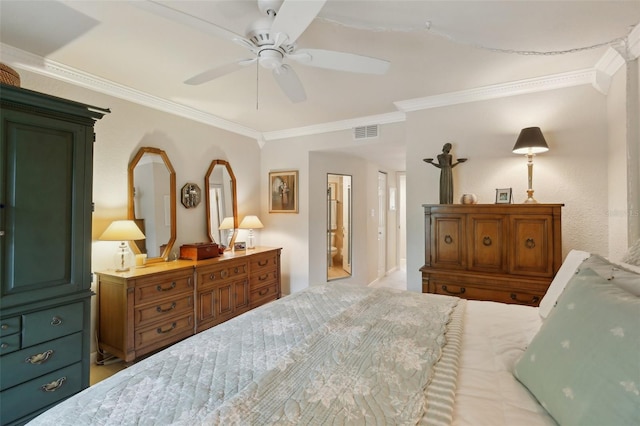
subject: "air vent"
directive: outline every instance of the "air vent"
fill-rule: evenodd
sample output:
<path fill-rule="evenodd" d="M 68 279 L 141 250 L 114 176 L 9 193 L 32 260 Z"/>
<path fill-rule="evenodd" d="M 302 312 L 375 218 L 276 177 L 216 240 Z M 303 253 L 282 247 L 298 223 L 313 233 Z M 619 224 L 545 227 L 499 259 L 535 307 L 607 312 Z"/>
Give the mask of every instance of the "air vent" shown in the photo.
<path fill-rule="evenodd" d="M 362 139 L 377 138 L 379 133 L 379 125 L 369 125 L 367 126 L 362 126 L 354 128 L 354 139 L 358 140 Z"/>

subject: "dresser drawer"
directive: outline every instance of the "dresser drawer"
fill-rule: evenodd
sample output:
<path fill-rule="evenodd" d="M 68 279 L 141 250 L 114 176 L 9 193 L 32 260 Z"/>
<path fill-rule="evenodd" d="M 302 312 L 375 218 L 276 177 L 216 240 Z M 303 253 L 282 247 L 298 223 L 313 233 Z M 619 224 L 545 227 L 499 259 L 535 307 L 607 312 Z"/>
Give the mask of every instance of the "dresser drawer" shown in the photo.
<path fill-rule="evenodd" d="M 174 299 L 170 299 L 163 301 L 159 301 L 156 303 L 135 309 L 135 327 L 142 326 L 161 319 L 177 315 L 186 312 L 193 312 L 194 303 L 193 302 L 193 294 L 185 294 Z"/>
<path fill-rule="evenodd" d="M 165 344 L 169 344 L 194 333 L 194 321 L 193 314 L 191 311 L 189 314 L 158 323 L 156 325 L 144 328 L 136 329 L 135 334 L 135 346 L 136 350 L 150 346 L 159 347 Z"/>
<path fill-rule="evenodd" d="M 259 288 L 251 291 L 250 296 L 250 309 L 261 305 L 269 301 L 276 300 L 278 296 L 278 287 L 277 282 L 273 282 L 272 284 L 265 286 Z"/>
<path fill-rule="evenodd" d="M 277 280 L 278 276 L 278 272 L 276 268 L 269 270 L 261 270 L 258 272 L 252 271 L 250 279 L 250 287 L 251 291 L 273 284 Z"/>
<path fill-rule="evenodd" d="M 252 275 L 257 273 L 261 273 L 262 269 L 275 269 L 277 266 L 277 256 L 276 252 L 269 252 L 264 254 L 256 255 L 252 256 L 250 266 Z"/>
<path fill-rule="evenodd" d="M 82 363 L 77 363 L 0 392 L 0 397 L 2 401 L 0 420 L 0 424 L 6 424 L 27 415 L 28 414 L 60 401 L 82 390 L 82 385 L 81 380 L 82 374 Z"/>
<path fill-rule="evenodd" d="M 82 333 L 76 333 L 71 335 L 21 350 L 2 357 L 0 367 L 0 389 L 4 390 L 18 384 L 50 372 L 70 364 L 80 361 L 82 357 Z"/>
<path fill-rule="evenodd" d="M 17 333 L 21 330 L 21 317 L 20 316 L 4 319 L 0 323 L 0 337 L 5 337 Z"/>
<path fill-rule="evenodd" d="M 534 306 L 538 306 L 541 299 L 545 291 L 539 291 L 534 288 L 520 288 L 515 285 L 495 286 L 487 285 L 483 283 L 462 283 L 436 280 L 430 283 L 429 292 L 439 294 L 459 297 L 472 300 L 489 300 L 503 303 L 520 304 Z"/>
<path fill-rule="evenodd" d="M 159 300 L 169 297 L 174 297 L 181 293 L 190 292 L 194 290 L 192 273 L 186 274 L 183 273 L 179 274 L 165 274 L 160 276 L 142 280 L 138 280 L 135 287 L 135 295 L 134 304 L 136 305 L 153 302 Z"/>
<path fill-rule="evenodd" d="M 60 306 L 54 308 L 32 313 L 26 314 L 22 316 L 23 334 L 22 347 L 28 347 L 33 345 L 77 332 L 83 329 L 84 321 L 84 317 L 83 312 L 84 304 L 80 302 L 68 305 Z"/>
<path fill-rule="evenodd" d="M 227 280 L 234 279 L 247 276 L 248 272 L 248 264 L 245 260 L 241 262 L 235 262 L 228 264 L 223 264 L 226 262 L 221 262 L 222 264 L 211 267 L 204 268 L 199 274 L 199 285 L 207 286 L 210 285 L 214 285 Z"/>

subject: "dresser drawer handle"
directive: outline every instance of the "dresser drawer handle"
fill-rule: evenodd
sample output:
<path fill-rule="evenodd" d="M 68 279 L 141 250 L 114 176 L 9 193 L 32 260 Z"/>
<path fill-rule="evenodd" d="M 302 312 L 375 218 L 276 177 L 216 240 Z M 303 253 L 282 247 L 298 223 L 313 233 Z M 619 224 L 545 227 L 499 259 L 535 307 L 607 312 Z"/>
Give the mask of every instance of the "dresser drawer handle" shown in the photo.
<path fill-rule="evenodd" d="M 3 344 L 0 344 L 0 349 L 5 349 L 9 347 L 9 344 L 5 343 L 1 343 Z"/>
<path fill-rule="evenodd" d="M 27 357 L 25 360 L 25 362 L 33 365 L 37 365 L 42 364 L 49 360 L 50 357 L 54 354 L 54 350 L 47 350 L 45 352 Z"/>
<path fill-rule="evenodd" d="M 258 277 L 259 282 L 260 281 L 264 281 L 268 279 L 269 278 L 269 274 L 268 273 L 263 275 L 262 275 Z"/>
<path fill-rule="evenodd" d="M 166 309 L 162 309 L 161 306 L 157 306 L 155 310 L 159 313 L 165 313 L 170 311 L 176 308 L 176 302 L 173 302 L 170 307 Z"/>
<path fill-rule="evenodd" d="M 168 288 L 164 288 L 160 285 L 159 284 L 156 288 L 158 292 L 167 291 L 169 291 L 175 288 L 176 286 L 176 282 L 172 282 L 170 286 Z"/>
<path fill-rule="evenodd" d="M 259 291 L 259 296 L 263 296 L 269 293 L 269 288 L 266 288 Z"/>
<path fill-rule="evenodd" d="M 66 377 L 62 377 L 50 383 L 45 384 L 41 386 L 41 390 L 45 392 L 53 392 L 57 390 L 61 387 L 62 387 L 65 382 L 67 379 Z"/>
<path fill-rule="evenodd" d="M 529 249 L 533 249 L 536 245 L 534 239 L 532 238 L 527 238 L 525 242 L 525 247 Z"/>
<path fill-rule="evenodd" d="M 264 266 L 268 265 L 269 261 L 267 258 L 266 260 L 262 261 L 258 261 L 258 266 L 264 267 Z"/>
<path fill-rule="evenodd" d="M 450 235 L 446 235 L 444 238 L 444 242 L 447 244 L 451 244 L 453 241 L 452 237 Z"/>
<path fill-rule="evenodd" d="M 55 315 L 52 319 L 50 324 L 53 326 L 59 326 L 63 324 L 63 322 L 61 318 L 56 316 Z"/>
<path fill-rule="evenodd" d="M 173 322 L 170 328 L 166 330 L 162 330 L 161 326 L 157 328 L 157 334 L 165 334 L 170 332 L 174 329 L 176 328 L 177 324 L 176 322 Z"/>
<path fill-rule="evenodd" d="M 2 324 L 1 327 L 2 330 L 6 330 L 9 329 L 9 325 L 7 324 Z"/>
<path fill-rule="evenodd" d="M 511 299 L 517 302 L 525 304 L 531 304 L 533 305 L 539 302 L 539 300 L 540 300 L 538 296 L 533 296 L 530 301 L 522 300 L 518 299 L 518 295 L 515 293 L 511 293 L 510 296 Z"/>
<path fill-rule="evenodd" d="M 486 246 L 490 246 L 492 245 L 492 241 L 490 237 L 489 236 L 485 236 L 483 239 L 483 245 Z"/>
<path fill-rule="evenodd" d="M 460 288 L 460 291 L 457 292 L 449 290 L 446 285 L 442 285 L 441 287 L 443 291 L 449 294 L 457 295 L 464 294 L 466 291 L 467 290 L 463 287 Z"/>
<path fill-rule="evenodd" d="M 222 270 L 220 273 L 220 277 L 223 279 L 227 278 L 229 274 L 227 270 Z"/>

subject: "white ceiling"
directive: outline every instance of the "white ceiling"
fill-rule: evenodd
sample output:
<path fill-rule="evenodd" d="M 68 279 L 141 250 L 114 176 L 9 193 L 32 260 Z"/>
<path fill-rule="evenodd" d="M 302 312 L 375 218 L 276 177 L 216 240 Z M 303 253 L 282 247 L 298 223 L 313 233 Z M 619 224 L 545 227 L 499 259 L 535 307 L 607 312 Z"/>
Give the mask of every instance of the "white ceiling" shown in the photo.
<path fill-rule="evenodd" d="M 268 70 L 252 65 L 199 86 L 184 85 L 185 80 L 210 68 L 251 56 L 246 48 L 217 35 L 215 25 L 244 36 L 246 26 L 259 17 L 256 0 L 221 1 L 217 0 L 163 2 L 174 8 L 214 24 L 195 27 L 177 14 L 167 17 L 152 11 L 141 1 L 24 1 L 0 0 L 0 41 L 4 47 L 2 61 L 14 67 L 35 70 L 38 66 L 35 57 L 111 83 L 118 87 L 192 109 L 202 114 L 259 134 L 398 112 L 393 103 L 565 72 L 592 68 L 604 54 L 610 41 L 624 37 L 640 22 L 640 1 L 415 1 L 328 0 L 317 17 L 297 41 L 298 47 L 334 50 L 384 59 L 392 63 L 386 75 L 367 75 L 313 68 L 296 62 L 292 64 L 306 90 L 308 100 L 294 104 L 281 92 Z M 379 146 L 372 150 L 372 156 L 403 162 L 403 146 L 393 146 L 393 156 Z M 29 66 L 6 54 L 7 46 L 34 55 Z M 548 54 L 524 54 L 525 50 Z M 574 52 L 562 54 L 550 53 L 570 50 Z M 405 166 L 390 166 L 402 170 Z"/>

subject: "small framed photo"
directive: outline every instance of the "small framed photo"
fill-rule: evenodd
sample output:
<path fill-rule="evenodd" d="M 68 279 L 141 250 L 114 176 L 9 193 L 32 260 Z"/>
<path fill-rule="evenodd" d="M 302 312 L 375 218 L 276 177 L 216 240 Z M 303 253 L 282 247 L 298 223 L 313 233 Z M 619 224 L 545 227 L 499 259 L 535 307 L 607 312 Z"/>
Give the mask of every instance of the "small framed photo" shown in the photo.
<path fill-rule="evenodd" d="M 279 172 L 269 172 L 269 213 L 298 213 L 298 171 L 279 171 Z"/>
<path fill-rule="evenodd" d="M 234 251 L 237 251 L 246 250 L 246 243 L 244 242 L 234 242 L 233 247 Z"/>
<path fill-rule="evenodd" d="M 502 189 L 496 189 L 496 199 L 495 203 L 498 204 L 511 204 L 512 200 L 512 188 L 506 188 Z"/>

